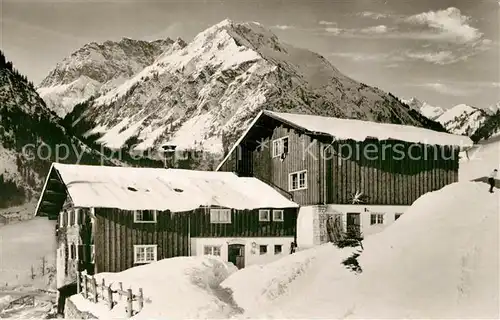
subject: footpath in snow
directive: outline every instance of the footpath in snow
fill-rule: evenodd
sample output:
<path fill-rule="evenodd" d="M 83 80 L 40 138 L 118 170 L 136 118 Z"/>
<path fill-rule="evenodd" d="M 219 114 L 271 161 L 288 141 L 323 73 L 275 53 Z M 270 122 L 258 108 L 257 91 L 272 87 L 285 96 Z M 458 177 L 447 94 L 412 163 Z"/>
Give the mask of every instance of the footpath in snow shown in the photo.
<path fill-rule="evenodd" d="M 449 185 L 441 190 L 424 195 L 397 221 L 382 232 L 368 237 L 363 243 L 363 248 L 351 248 L 339 249 L 327 244 L 303 251 L 262 266 L 251 266 L 239 271 L 215 257 L 188 257 L 168 259 L 115 274 L 100 274 L 110 281 L 134 284 L 133 289 L 143 287 L 146 300 L 144 309 L 133 318 L 203 319 L 228 318 L 322 319 L 343 318 L 387 319 L 418 318 L 499 318 L 499 221 L 500 193 L 489 194 L 487 184 L 467 182 Z M 103 318 L 116 318 L 124 315 L 124 305 L 119 305 L 109 312 L 104 305 L 94 304 L 77 295 L 71 298 L 79 308 Z M 354 253 L 360 253 L 356 259 L 363 271 L 354 273 L 342 263 Z"/>

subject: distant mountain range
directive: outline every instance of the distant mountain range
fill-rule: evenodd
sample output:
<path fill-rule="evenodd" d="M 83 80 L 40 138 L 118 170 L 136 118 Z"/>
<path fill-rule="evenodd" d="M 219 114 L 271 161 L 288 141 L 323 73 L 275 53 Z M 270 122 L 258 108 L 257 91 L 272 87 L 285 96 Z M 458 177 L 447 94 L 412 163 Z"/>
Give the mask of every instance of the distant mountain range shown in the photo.
<path fill-rule="evenodd" d="M 134 151 L 157 149 L 164 143 L 174 144 L 183 149 L 204 150 L 213 153 L 223 153 L 245 129 L 253 117 L 264 108 L 277 111 L 285 111 L 404 124 L 444 130 L 442 126 L 409 108 L 392 95 L 354 80 L 343 74 L 322 56 L 305 49 L 296 48 L 280 41 L 276 35 L 258 23 L 239 23 L 225 20 L 199 33 L 190 44 L 180 39 L 149 42 L 127 39 L 117 42 L 91 43 L 78 50 L 58 64 L 41 83 L 37 90 L 51 109 L 61 116 L 65 116 L 66 125 L 75 133 L 110 148 L 120 148 L 133 145 Z"/>
<path fill-rule="evenodd" d="M 448 109 L 444 109 L 440 107 L 436 107 L 421 101 L 416 98 L 412 98 L 407 100 L 401 100 L 411 108 L 419 112 L 428 118 L 436 121 L 443 125 L 450 133 L 461 135 L 465 135 L 473 137 L 487 122 L 491 122 L 490 118 L 497 114 L 500 106 L 500 102 L 486 110 L 474 107 L 464 104 L 460 104 Z"/>

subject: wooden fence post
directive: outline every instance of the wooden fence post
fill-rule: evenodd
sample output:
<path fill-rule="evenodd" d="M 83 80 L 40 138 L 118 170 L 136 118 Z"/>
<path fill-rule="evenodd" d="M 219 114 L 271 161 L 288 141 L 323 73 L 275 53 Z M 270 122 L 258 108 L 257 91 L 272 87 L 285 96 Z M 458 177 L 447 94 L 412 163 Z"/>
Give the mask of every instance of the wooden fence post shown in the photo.
<path fill-rule="evenodd" d="M 80 293 L 81 291 L 81 281 L 79 280 L 81 280 L 80 276 L 81 278 L 81 273 L 79 272 L 77 272 L 77 278 L 76 276 L 77 284 L 77 293 Z"/>
<path fill-rule="evenodd" d="M 92 289 L 93 299 L 96 304 L 98 302 L 98 298 L 97 285 L 96 280 L 94 276 L 92 276 Z"/>
<path fill-rule="evenodd" d="M 101 297 L 104 301 L 105 299 L 105 291 L 106 289 L 105 284 L 105 280 L 106 279 L 102 278 L 101 289 Z"/>
<path fill-rule="evenodd" d="M 127 314 L 128 318 L 132 317 L 133 313 L 133 309 L 132 311 L 133 305 L 133 300 L 132 289 L 128 289 L 127 292 Z"/>
<path fill-rule="evenodd" d="M 109 303 L 109 309 L 111 310 L 113 307 L 113 292 L 111 288 L 111 286 L 110 284 L 107 288 L 107 295 Z"/>
<path fill-rule="evenodd" d="M 87 276 L 88 275 L 84 274 L 82 276 L 83 284 L 83 288 L 84 296 L 87 300 L 88 298 L 88 281 Z"/>
<path fill-rule="evenodd" d="M 142 310 L 144 303 L 143 289 L 141 288 L 139 288 L 139 294 L 138 299 L 139 307 L 139 311 Z"/>
<path fill-rule="evenodd" d="M 119 282 L 119 293 L 118 291 L 119 295 L 119 300 L 123 299 L 122 298 L 123 285 L 122 282 Z"/>

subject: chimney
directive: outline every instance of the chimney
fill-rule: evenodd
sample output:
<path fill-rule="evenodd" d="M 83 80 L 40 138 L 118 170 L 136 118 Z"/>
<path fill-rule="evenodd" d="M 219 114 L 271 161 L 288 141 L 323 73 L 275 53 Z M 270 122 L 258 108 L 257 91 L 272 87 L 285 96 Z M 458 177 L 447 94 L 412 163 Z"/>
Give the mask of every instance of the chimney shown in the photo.
<path fill-rule="evenodd" d="M 163 145 L 162 148 L 164 150 L 164 154 L 165 158 L 164 159 L 164 168 L 173 168 L 173 167 L 175 163 L 175 152 L 176 146 L 174 145 Z"/>

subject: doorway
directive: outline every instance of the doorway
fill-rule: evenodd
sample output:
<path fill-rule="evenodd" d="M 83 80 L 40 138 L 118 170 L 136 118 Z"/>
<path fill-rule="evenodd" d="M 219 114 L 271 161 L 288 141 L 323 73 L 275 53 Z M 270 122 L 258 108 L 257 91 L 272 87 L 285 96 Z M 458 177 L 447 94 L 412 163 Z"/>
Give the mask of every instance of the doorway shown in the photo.
<path fill-rule="evenodd" d="M 347 213 L 346 218 L 346 229 L 348 238 L 352 238 L 357 239 L 361 238 L 361 236 L 360 213 Z"/>
<path fill-rule="evenodd" d="M 238 269 L 240 269 L 244 268 L 245 264 L 245 245 L 241 244 L 232 244 L 228 245 L 228 261 L 233 263 Z"/>

